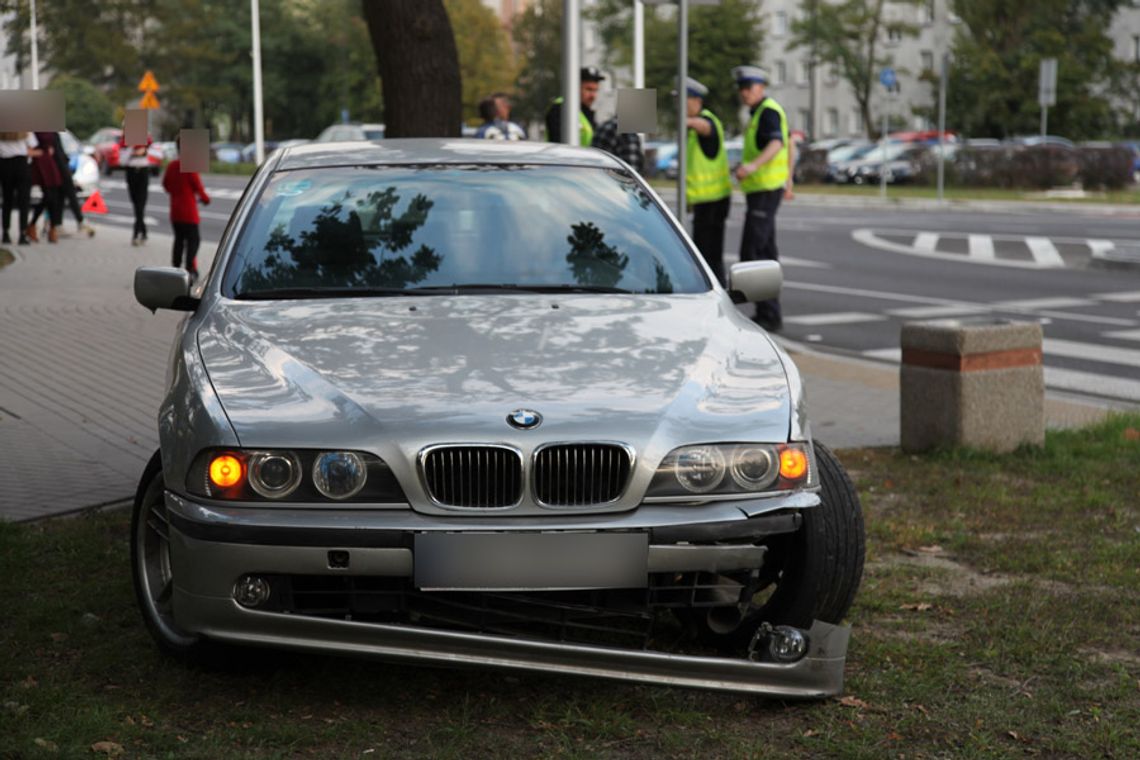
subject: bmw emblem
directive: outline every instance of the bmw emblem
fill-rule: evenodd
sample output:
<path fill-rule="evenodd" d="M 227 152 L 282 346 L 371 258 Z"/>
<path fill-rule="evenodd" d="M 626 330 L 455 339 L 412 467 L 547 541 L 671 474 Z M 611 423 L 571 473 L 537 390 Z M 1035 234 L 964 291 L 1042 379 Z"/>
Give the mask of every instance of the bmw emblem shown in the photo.
<path fill-rule="evenodd" d="M 540 425 L 542 421 L 542 416 L 538 412 L 527 409 L 518 409 L 507 415 L 507 420 L 510 425 L 518 429 L 532 429 Z"/>

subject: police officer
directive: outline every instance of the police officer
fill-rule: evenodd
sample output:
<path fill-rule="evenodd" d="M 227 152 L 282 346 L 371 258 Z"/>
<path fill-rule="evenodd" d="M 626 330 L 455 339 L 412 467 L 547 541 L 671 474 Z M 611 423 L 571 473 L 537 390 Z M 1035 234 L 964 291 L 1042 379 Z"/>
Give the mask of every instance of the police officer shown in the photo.
<path fill-rule="evenodd" d="M 735 172 L 746 198 L 747 210 L 740 250 L 740 261 L 765 260 L 778 260 L 775 230 L 776 215 L 789 178 L 789 133 L 786 115 L 780 105 L 765 94 L 769 78 L 764 70 L 756 66 L 744 65 L 732 69 L 741 98 L 752 114 L 744 136 L 742 163 Z M 778 298 L 757 303 L 754 321 L 771 332 L 782 328 L 782 319 Z"/>
<path fill-rule="evenodd" d="M 592 107 L 598 95 L 599 85 L 605 78 L 596 67 L 591 66 L 580 69 L 580 103 L 579 124 L 579 146 L 591 146 L 596 126 L 595 115 Z M 552 142 L 562 142 L 561 125 L 563 97 L 558 97 L 553 102 L 546 115 L 547 139 Z"/>
<path fill-rule="evenodd" d="M 697 80 L 687 77 L 685 81 L 687 100 L 686 201 L 693 213 L 693 240 L 721 283 L 725 283 L 723 260 L 725 221 L 729 211 L 732 190 L 722 122 L 703 104 L 709 90 Z"/>

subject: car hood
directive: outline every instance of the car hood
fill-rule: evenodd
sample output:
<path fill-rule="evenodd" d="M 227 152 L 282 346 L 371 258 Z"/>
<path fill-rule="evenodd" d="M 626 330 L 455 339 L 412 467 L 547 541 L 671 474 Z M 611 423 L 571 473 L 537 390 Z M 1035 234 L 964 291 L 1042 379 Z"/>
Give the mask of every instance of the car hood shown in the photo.
<path fill-rule="evenodd" d="M 742 316 L 723 292 L 689 295 L 446 296 L 305 301 L 245 302 L 218 299 L 197 330 L 198 346 L 209 377 L 242 446 L 333 446 L 376 451 L 377 441 L 396 441 L 409 450 L 439 442 L 504 442 L 527 451 L 540 441 L 605 440 L 626 442 L 641 452 L 708 440 L 784 441 L 788 438 L 792 403 L 782 357 L 766 335 Z M 520 407 L 537 411 L 545 418 L 537 430 L 520 431 L 508 426 L 507 415 Z"/>

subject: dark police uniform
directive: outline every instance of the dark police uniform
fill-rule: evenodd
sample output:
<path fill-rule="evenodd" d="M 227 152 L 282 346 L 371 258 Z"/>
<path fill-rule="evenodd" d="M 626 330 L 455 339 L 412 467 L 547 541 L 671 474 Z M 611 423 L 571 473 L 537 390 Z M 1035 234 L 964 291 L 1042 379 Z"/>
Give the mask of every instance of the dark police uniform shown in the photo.
<path fill-rule="evenodd" d="M 722 122 L 710 111 L 702 108 L 697 117 L 707 120 L 712 129 L 710 136 L 701 136 L 695 129 L 689 128 L 687 132 L 686 165 L 686 202 L 693 212 L 693 240 L 721 284 L 725 284 L 723 257 L 725 222 L 729 211 L 732 191 Z M 708 89 L 695 79 L 686 78 L 687 96 L 705 99 Z"/>
<path fill-rule="evenodd" d="M 751 163 L 774 139 L 781 142 L 781 148 L 772 158 L 742 180 L 741 187 L 746 197 L 747 211 L 741 244 L 740 261 L 765 260 L 778 260 L 775 223 L 778 210 L 789 174 L 788 168 L 789 140 L 787 118 L 782 108 L 771 97 L 766 97 L 752 109 L 750 122 L 745 133 L 742 160 L 744 164 Z M 783 326 L 779 300 L 775 298 L 757 303 L 755 321 L 768 329 L 776 330 Z M 759 82 L 766 85 L 768 81 L 767 74 L 755 66 L 741 66 L 733 70 L 738 83 Z"/>
<path fill-rule="evenodd" d="M 558 96 L 553 101 L 545 116 L 547 140 L 551 142 L 562 142 L 561 126 L 563 98 Z M 594 110 L 584 105 L 580 105 L 579 122 L 579 145 L 587 147 L 592 144 L 594 133 L 597 127 Z M 605 78 L 596 67 L 582 67 L 580 71 L 580 82 L 603 82 Z"/>

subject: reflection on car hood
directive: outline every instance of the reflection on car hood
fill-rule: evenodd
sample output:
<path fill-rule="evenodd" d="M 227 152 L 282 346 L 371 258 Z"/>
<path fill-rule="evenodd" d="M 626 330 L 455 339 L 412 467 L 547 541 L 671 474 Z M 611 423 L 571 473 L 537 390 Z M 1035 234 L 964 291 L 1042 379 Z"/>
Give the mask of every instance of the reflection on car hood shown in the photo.
<path fill-rule="evenodd" d="M 208 374 L 243 445 L 343 446 L 371 449 L 377 440 L 400 440 L 403 448 L 443 441 L 499 441 L 528 449 L 540 440 L 620 440 L 643 450 L 653 439 L 666 450 L 680 443 L 713 440 L 787 440 L 791 408 L 785 370 L 769 339 L 739 314 L 723 293 L 681 296 L 565 295 L 458 296 L 257 302 L 219 301 L 198 330 L 198 343 Z M 506 424 L 507 413 L 519 408 L 538 410 L 545 419 L 539 431 L 516 431 Z"/>

